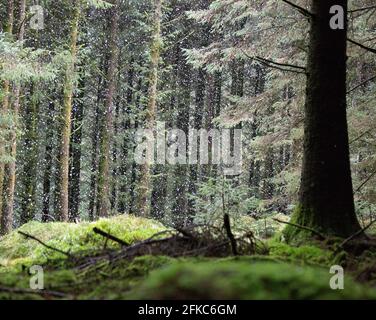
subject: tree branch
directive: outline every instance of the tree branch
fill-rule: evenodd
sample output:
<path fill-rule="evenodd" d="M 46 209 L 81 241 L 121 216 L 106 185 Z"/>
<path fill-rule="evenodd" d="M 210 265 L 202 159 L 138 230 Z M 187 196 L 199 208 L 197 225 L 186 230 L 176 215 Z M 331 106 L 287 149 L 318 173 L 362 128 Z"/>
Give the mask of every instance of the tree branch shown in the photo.
<path fill-rule="evenodd" d="M 287 0 L 282 0 L 282 1 L 296 9 L 302 14 L 305 16 L 310 18 L 314 16 L 311 12 L 306 9 L 303 8 Z"/>
<path fill-rule="evenodd" d="M 348 11 L 349 13 L 353 13 L 363 11 L 369 10 L 376 9 L 376 5 L 372 5 L 372 6 L 365 7 L 356 9 L 353 9 Z"/>
<path fill-rule="evenodd" d="M 375 79 L 376 79 L 376 76 L 374 76 L 364 81 L 356 86 L 352 88 L 348 91 L 347 90 L 347 94 L 349 94 L 361 87 L 368 83 L 369 82 Z"/>
<path fill-rule="evenodd" d="M 60 253 L 65 255 L 69 257 L 71 256 L 69 252 L 66 252 L 62 250 L 58 249 L 48 245 L 39 239 L 33 236 L 28 234 L 21 231 L 18 231 L 18 233 L 25 237 L 36 241 L 42 245 L 49 249 Z"/>
<path fill-rule="evenodd" d="M 345 245 L 346 244 L 355 238 L 362 234 L 369 229 L 372 225 L 376 223 L 376 220 L 373 220 L 365 227 L 357 232 L 346 239 L 340 244 L 339 248 L 343 248 Z"/>
<path fill-rule="evenodd" d="M 368 47 L 364 45 L 349 38 L 347 38 L 348 41 L 353 44 L 363 49 L 372 53 L 376 54 L 376 49 Z"/>
<path fill-rule="evenodd" d="M 355 190 L 354 194 L 355 194 L 361 191 L 362 188 L 375 176 L 376 176 L 376 170 L 374 170 L 370 176 Z"/>
<path fill-rule="evenodd" d="M 273 218 L 274 221 L 284 224 L 288 225 L 301 229 L 308 231 L 318 236 L 321 240 L 326 240 L 324 239 L 328 238 L 319 232 L 311 228 L 304 226 L 296 224 L 289 222 L 283 221 L 276 218 Z"/>
<path fill-rule="evenodd" d="M 102 236 L 108 239 L 118 243 L 123 246 L 128 246 L 130 245 L 126 242 L 106 232 L 99 229 L 100 228 L 95 227 L 93 230 L 93 232 Z"/>
<path fill-rule="evenodd" d="M 297 73 L 302 74 L 306 74 L 306 69 L 303 67 L 290 64 L 288 64 L 278 63 L 271 60 L 259 57 L 253 57 L 249 55 L 243 50 L 242 49 L 243 54 L 248 58 L 259 62 L 268 67 L 280 70 L 280 71 Z M 283 68 L 283 66 L 288 67 L 286 68 L 291 68 L 300 69 L 296 70 Z M 302 71 L 298 71 L 300 70 L 304 70 Z"/>
<path fill-rule="evenodd" d="M 358 85 L 353 88 L 351 88 L 348 92 L 347 90 L 347 94 L 349 94 L 359 88 L 362 87 L 369 82 L 376 79 L 376 76 L 373 76 L 373 77 L 363 81 L 363 82 L 358 84 Z"/>
<path fill-rule="evenodd" d="M 0 286 L 0 292 L 4 292 L 16 294 L 36 294 L 44 296 L 52 296 L 58 298 L 67 298 L 68 296 L 69 295 L 60 292 L 54 291 L 42 290 L 22 289 L 18 288 L 14 288 L 4 287 Z"/>
<path fill-rule="evenodd" d="M 268 63 L 280 66 L 282 66 L 294 68 L 306 71 L 306 69 L 305 67 L 289 64 L 284 63 L 280 63 L 273 61 L 269 59 L 261 58 L 263 57 L 256 56 L 255 59 L 264 61 Z"/>

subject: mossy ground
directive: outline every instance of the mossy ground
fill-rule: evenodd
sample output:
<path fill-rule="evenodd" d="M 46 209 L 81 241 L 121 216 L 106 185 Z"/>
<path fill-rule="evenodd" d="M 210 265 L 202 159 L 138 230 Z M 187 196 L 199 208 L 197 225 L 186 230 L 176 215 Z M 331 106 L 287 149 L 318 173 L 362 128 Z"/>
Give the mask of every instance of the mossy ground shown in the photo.
<path fill-rule="evenodd" d="M 56 298 L 52 295 L 21 291 L 29 287 L 30 276 L 28 272 L 30 266 L 36 264 L 44 266 L 45 290 L 62 293 L 66 299 L 199 299 L 353 299 L 351 298 L 376 299 L 376 291 L 356 282 L 349 276 L 345 282 L 345 291 L 334 291 L 329 288 L 329 267 L 339 259 L 324 247 L 316 245 L 293 247 L 278 241 L 276 237 L 264 242 L 267 249 L 262 255 L 248 257 L 230 258 L 174 258 L 162 256 L 145 256 L 115 261 L 110 259 L 101 260 L 87 268 L 81 268 L 61 254 L 51 250 L 31 239 L 26 239 L 15 231 L 0 240 L 0 299 L 49 299 Z M 20 230 L 34 236 L 48 244 L 61 250 L 70 252 L 76 256 L 90 256 L 102 251 L 105 243 L 104 238 L 93 233 L 92 228 L 97 227 L 131 243 L 146 239 L 158 232 L 166 229 L 162 224 L 151 220 L 126 215 L 91 223 L 70 224 L 64 223 L 53 223 L 43 224 L 35 222 L 24 225 Z M 362 270 L 370 269 L 371 253 L 363 261 Z M 110 241 L 106 243 L 107 249 L 117 250 L 119 245 Z M 20 292 L 5 292 L 2 288 L 19 288 Z"/>

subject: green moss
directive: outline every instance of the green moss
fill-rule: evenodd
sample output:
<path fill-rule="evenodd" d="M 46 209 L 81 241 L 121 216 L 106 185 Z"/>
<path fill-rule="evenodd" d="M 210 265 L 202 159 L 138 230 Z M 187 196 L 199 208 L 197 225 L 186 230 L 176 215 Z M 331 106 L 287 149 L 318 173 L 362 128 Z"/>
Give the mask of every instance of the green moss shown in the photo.
<path fill-rule="evenodd" d="M 317 246 L 313 245 L 306 245 L 297 247 L 284 243 L 277 241 L 273 239 L 268 242 L 270 256 L 276 258 L 281 259 L 299 264 L 318 265 L 327 266 L 332 265 L 333 259 L 333 255 L 331 251 L 323 249 Z"/>
<path fill-rule="evenodd" d="M 128 298 L 137 299 L 353 299 L 357 298 L 364 299 L 376 299 L 376 292 L 354 283 L 351 279 L 347 278 L 345 284 L 345 290 L 337 291 L 329 289 L 330 273 L 324 269 L 308 267 L 301 267 L 283 263 L 268 262 L 220 261 L 216 263 L 212 262 L 190 263 L 177 263 L 158 271 L 152 272 L 149 278 L 138 288 L 130 294 Z"/>
<path fill-rule="evenodd" d="M 155 221 L 128 215 L 113 217 L 114 218 L 102 219 L 93 223 L 84 222 L 79 224 L 63 223 L 47 223 L 31 222 L 14 231 L 8 235 L 0 239 L 0 266 L 11 268 L 17 265 L 43 264 L 52 259 L 63 259 L 64 255 L 51 250 L 31 239 L 26 239 L 16 231 L 20 230 L 34 236 L 51 246 L 67 252 L 78 253 L 88 251 L 94 251 L 104 247 L 105 239 L 102 237 L 93 233 L 93 228 L 97 227 L 129 243 L 140 241 L 150 237 L 156 233 L 165 229 L 161 224 Z M 109 240 L 106 247 L 115 248 L 119 248 L 119 245 Z"/>
<path fill-rule="evenodd" d="M 79 296 L 80 299 L 123 299 L 131 289 L 138 285 L 151 271 L 173 263 L 175 259 L 163 256 L 144 256 L 135 258 L 132 262 L 125 260 L 115 266 L 109 265 L 105 268 L 102 269 L 100 273 L 97 272 L 86 276 L 86 281 L 91 284 L 86 286 Z"/>

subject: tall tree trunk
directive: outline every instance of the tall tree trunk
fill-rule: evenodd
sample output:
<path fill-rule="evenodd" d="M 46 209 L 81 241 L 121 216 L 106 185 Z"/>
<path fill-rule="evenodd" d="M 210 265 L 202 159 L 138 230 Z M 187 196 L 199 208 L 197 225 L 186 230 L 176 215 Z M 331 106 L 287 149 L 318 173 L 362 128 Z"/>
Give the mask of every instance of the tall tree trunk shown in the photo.
<path fill-rule="evenodd" d="M 22 191 L 20 199 L 20 206 L 21 212 L 20 217 L 21 223 L 26 223 L 33 219 L 36 213 L 36 196 L 37 182 L 38 160 L 38 131 L 39 109 L 39 103 L 40 103 L 38 95 L 40 88 L 37 84 L 32 84 L 30 91 L 31 98 L 30 99 L 25 107 L 24 117 L 27 130 L 25 133 L 23 148 L 25 151 L 25 162 L 20 179 L 22 182 Z"/>
<path fill-rule="evenodd" d="M 358 231 L 360 227 L 355 214 L 349 155 L 348 130 L 346 116 L 346 57 L 347 22 L 345 29 L 332 30 L 329 23 L 331 18 L 330 8 L 335 5 L 342 5 L 347 18 L 347 0 L 313 0 L 311 9 L 314 16 L 311 20 L 310 45 L 307 70 L 308 74 L 305 111 L 305 131 L 304 154 L 300 194 L 300 202 L 293 217 L 293 221 L 300 225 L 312 228 L 325 234 L 346 237 Z M 304 230 L 289 226 L 286 231 L 287 238 L 291 239 L 305 232 Z"/>
<path fill-rule="evenodd" d="M 51 101 L 48 108 L 46 118 L 46 123 L 48 123 L 45 139 L 45 148 L 44 163 L 43 186 L 43 197 L 42 220 L 44 222 L 48 222 L 51 218 L 50 210 L 51 188 L 52 165 L 53 163 L 53 144 L 54 130 L 55 124 L 54 119 L 55 107 L 56 101 Z"/>
<path fill-rule="evenodd" d="M 82 77 L 79 82 L 80 93 L 78 99 L 73 103 L 72 116 L 72 123 L 71 128 L 72 132 L 70 146 L 70 157 L 71 159 L 69 173 L 70 180 L 69 181 L 69 196 L 70 218 L 71 221 L 75 221 L 79 217 L 80 195 L 81 159 L 82 126 L 83 122 L 83 117 L 84 107 L 82 99 L 84 98 L 84 82 Z"/>
<path fill-rule="evenodd" d="M 114 0 L 113 6 L 110 10 L 111 17 L 109 30 L 110 34 L 109 45 L 109 56 L 108 67 L 106 77 L 106 83 L 104 109 L 104 122 L 101 126 L 100 143 L 100 152 L 98 186 L 98 202 L 97 206 L 98 210 L 97 214 L 102 217 L 109 216 L 110 212 L 110 162 L 111 158 L 110 149 L 111 141 L 110 141 L 113 129 L 113 102 L 116 89 L 116 76 L 118 60 L 118 46 L 117 42 L 119 18 L 119 0 Z"/>
<path fill-rule="evenodd" d="M 0 223 L 1 227 L 0 233 L 5 234 L 11 231 L 13 222 L 14 186 L 15 188 L 15 167 L 16 145 L 16 128 L 15 128 L 17 121 L 19 107 L 20 89 L 19 85 L 15 85 L 14 92 L 15 99 L 11 111 L 13 119 L 13 128 L 10 128 L 10 146 L 9 155 L 13 158 L 10 163 L 0 164 L 0 198 L 1 196 L 0 205 L 0 217 L 1 215 Z M 12 35 L 14 22 L 14 0 L 8 0 L 7 16 L 7 20 L 4 31 Z M 10 92 L 10 82 L 6 79 L 3 85 L 4 94 L 3 107 L 3 112 L 8 112 L 10 104 L 10 100 L 9 96 Z M 25 0 L 20 1 L 20 21 L 22 22 L 25 15 Z M 23 40 L 24 29 L 21 28 L 17 37 L 19 40 Z M 0 153 L 5 151 L 0 149 Z"/>
<path fill-rule="evenodd" d="M 95 111 L 95 121 L 92 129 L 91 140 L 92 145 L 91 156 L 91 166 L 90 187 L 90 191 L 89 214 L 89 220 L 92 221 L 94 220 L 96 216 L 97 182 L 98 154 L 97 156 L 98 151 L 98 147 L 99 135 L 98 131 L 100 114 L 100 104 L 102 100 L 102 76 L 98 76 L 98 80 L 97 95 Z"/>
<path fill-rule="evenodd" d="M 161 30 L 162 8 L 162 0 L 154 0 L 154 7 L 153 32 L 150 51 L 151 51 L 150 76 L 149 80 L 148 103 L 145 120 L 145 129 L 153 130 L 155 126 L 156 111 L 157 105 L 157 95 L 158 73 L 158 68 L 160 56 L 161 38 Z M 151 173 L 150 163 L 147 163 L 141 166 L 140 178 L 138 192 L 138 214 L 141 216 L 150 216 L 150 208 L 149 201 L 150 197 L 151 181 L 150 177 Z"/>
<path fill-rule="evenodd" d="M 59 156 L 58 183 L 59 196 L 58 194 L 57 216 L 60 221 L 68 221 L 69 217 L 69 165 L 71 126 L 71 120 L 72 104 L 75 76 L 75 68 L 77 53 L 77 45 L 79 22 L 81 10 L 81 6 L 80 1 L 74 1 L 75 3 L 73 10 L 71 25 L 70 42 L 70 60 L 67 66 L 64 82 L 64 86 L 62 116 L 62 127 Z"/>

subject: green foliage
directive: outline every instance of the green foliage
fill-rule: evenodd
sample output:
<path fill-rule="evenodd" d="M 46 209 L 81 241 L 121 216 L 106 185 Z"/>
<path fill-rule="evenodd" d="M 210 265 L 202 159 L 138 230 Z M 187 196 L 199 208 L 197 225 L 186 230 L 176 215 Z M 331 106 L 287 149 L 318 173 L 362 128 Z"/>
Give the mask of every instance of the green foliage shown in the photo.
<path fill-rule="evenodd" d="M 199 224 L 204 223 L 209 224 L 215 224 L 219 221 L 222 221 L 224 212 L 229 214 L 235 220 L 252 212 L 257 212 L 261 206 L 262 202 L 254 197 L 249 196 L 249 190 L 246 186 L 242 185 L 235 179 L 220 178 L 209 178 L 207 182 L 202 182 L 198 184 L 198 190 L 196 195 L 190 195 L 191 199 L 194 200 L 196 211 L 195 221 Z"/>
<path fill-rule="evenodd" d="M 275 240 L 275 238 L 269 241 L 268 244 L 269 252 L 270 256 L 276 258 L 302 265 L 314 265 L 329 266 L 333 264 L 333 254 L 331 251 L 323 249 L 317 246 L 313 245 L 307 245 L 296 247 Z"/>

